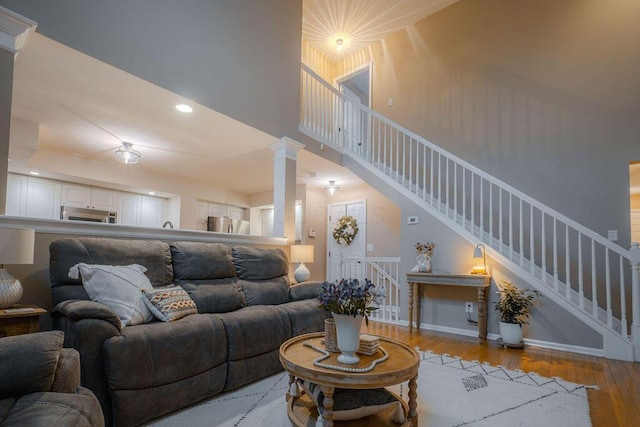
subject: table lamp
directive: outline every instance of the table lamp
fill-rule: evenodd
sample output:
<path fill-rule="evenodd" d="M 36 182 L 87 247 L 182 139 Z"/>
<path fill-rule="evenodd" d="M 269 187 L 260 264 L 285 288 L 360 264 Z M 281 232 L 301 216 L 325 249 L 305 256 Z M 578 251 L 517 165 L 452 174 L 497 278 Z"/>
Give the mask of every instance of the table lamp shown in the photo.
<path fill-rule="evenodd" d="M 294 277 L 297 283 L 302 282 L 308 280 L 310 276 L 310 273 L 308 269 L 304 264 L 306 262 L 313 262 L 314 252 L 314 247 L 311 245 L 292 245 L 291 248 L 291 262 L 299 262 L 300 264 L 294 273 Z"/>
<path fill-rule="evenodd" d="M 472 274 L 487 274 L 486 261 L 486 250 L 484 244 L 478 244 L 474 249 L 473 258 L 483 258 L 483 266 L 474 266 L 472 269 Z"/>
<path fill-rule="evenodd" d="M 33 229 L 29 229 L 0 227 L 0 309 L 6 308 L 12 306 L 22 298 L 23 289 L 19 281 L 10 275 L 4 267 L 4 264 L 33 264 L 34 254 L 34 247 L 35 233 Z"/>

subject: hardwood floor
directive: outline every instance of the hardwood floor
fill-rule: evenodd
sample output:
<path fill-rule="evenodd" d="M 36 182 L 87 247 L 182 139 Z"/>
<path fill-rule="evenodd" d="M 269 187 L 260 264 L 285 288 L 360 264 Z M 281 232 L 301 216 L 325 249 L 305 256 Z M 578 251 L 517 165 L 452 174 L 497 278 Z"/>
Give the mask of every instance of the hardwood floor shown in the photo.
<path fill-rule="evenodd" d="M 568 381 L 589 385 L 597 385 L 600 390 L 588 390 L 591 418 L 594 427 L 623 427 L 640 426 L 640 363 L 624 362 L 609 359 L 528 346 L 523 349 L 504 349 L 491 339 L 484 344 L 479 344 L 476 338 L 422 330 L 410 332 L 408 327 L 390 325 L 371 321 L 366 330 L 370 333 L 393 338 L 424 350 L 431 350 L 436 353 L 447 353 L 468 360 L 477 360 L 495 365 L 501 365 L 511 369 L 520 369 L 526 372 L 534 372 L 547 377 L 561 377 Z"/>

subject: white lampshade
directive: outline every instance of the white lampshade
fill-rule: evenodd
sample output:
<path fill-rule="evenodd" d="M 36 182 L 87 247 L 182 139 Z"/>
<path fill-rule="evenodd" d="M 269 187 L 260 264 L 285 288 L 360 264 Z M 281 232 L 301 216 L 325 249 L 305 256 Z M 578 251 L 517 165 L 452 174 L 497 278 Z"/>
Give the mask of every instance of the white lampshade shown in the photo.
<path fill-rule="evenodd" d="M 314 254 L 314 246 L 310 245 L 295 245 L 291 247 L 291 262 L 313 262 Z"/>
<path fill-rule="evenodd" d="M 298 262 L 300 263 L 299 267 L 295 270 L 294 275 L 296 282 L 302 282 L 308 280 L 310 276 L 310 273 L 308 269 L 304 264 L 306 262 L 313 262 L 314 252 L 314 247 L 311 245 L 295 245 L 291 247 L 291 262 Z"/>
<path fill-rule="evenodd" d="M 10 228 L 0 227 L 0 264 L 33 264 L 35 234 L 34 230 L 30 229 Z M 6 308 L 11 306 L 17 302 L 21 298 L 23 291 L 20 282 L 9 274 L 6 269 L 0 267 L 0 308 Z"/>
<path fill-rule="evenodd" d="M 0 227 L 0 264 L 33 264 L 34 252 L 35 230 L 31 229 L 14 228 Z"/>

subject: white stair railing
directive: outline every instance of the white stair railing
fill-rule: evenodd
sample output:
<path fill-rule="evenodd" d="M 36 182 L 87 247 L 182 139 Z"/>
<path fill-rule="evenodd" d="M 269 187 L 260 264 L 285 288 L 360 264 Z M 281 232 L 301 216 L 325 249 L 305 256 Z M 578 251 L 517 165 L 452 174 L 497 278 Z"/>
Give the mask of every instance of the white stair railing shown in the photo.
<path fill-rule="evenodd" d="M 633 340 L 640 348 L 640 307 L 640 295 L 637 268 L 631 261 L 637 247 L 627 250 L 459 158 L 376 112 L 351 102 L 337 90 L 303 64 L 301 78 L 302 93 L 300 131 L 309 136 L 346 154 L 440 219 L 473 243 L 484 242 L 490 254 L 529 282 L 586 323 L 605 335 L 605 344 L 615 342 L 623 347 L 620 354 L 614 349 L 612 357 L 633 359 L 633 345 L 629 337 L 629 320 L 632 320 Z M 632 319 L 627 316 L 627 297 L 632 288 Z M 640 358 L 640 350 L 636 350 L 636 358 Z M 354 126 L 365 128 L 349 129 Z"/>
<path fill-rule="evenodd" d="M 370 319 L 388 323 L 398 324 L 400 321 L 400 284 L 399 280 L 400 270 L 400 258 L 396 257 L 343 257 L 341 267 L 341 277 L 345 278 L 363 280 L 368 279 L 377 287 L 383 287 L 387 293 L 383 304 L 369 316 Z"/>

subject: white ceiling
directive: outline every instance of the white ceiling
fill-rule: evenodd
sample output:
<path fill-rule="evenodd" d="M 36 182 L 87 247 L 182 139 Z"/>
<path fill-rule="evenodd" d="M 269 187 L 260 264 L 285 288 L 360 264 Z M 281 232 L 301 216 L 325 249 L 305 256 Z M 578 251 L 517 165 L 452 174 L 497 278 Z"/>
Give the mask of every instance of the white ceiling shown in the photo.
<path fill-rule="evenodd" d="M 303 39 L 332 62 L 339 60 L 344 53 L 350 54 L 369 47 L 373 43 L 381 40 L 389 34 L 403 28 L 437 12 L 459 0 L 303 0 L 303 20 L 302 33 Z M 337 51 L 335 42 L 338 38 L 344 40 L 342 52 Z"/>
<path fill-rule="evenodd" d="M 39 142 L 36 154 L 31 162 L 21 157 L 12 140 L 12 161 L 8 169 L 14 172 L 28 173 L 32 164 L 43 164 L 41 159 L 62 153 L 89 160 L 112 164 L 115 174 L 122 166 L 114 160 L 114 153 L 123 141 L 131 142 L 142 155 L 140 163 L 134 166 L 148 172 L 204 182 L 222 182 L 227 190 L 250 194 L 271 190 L 273 186 L 273 154 L 268 145 L 278 140 L 274 137 L 205 107 L 194 103 L 137 77 L 81 53 L 34 32 L 18 55 L 15 65 L 12 115 L 26 121 L 39 124 Z M 345 169 L 305 151 L 299 155 L 298 170 L 302 171 L 299 182 L 323 187 L 330 179 L 360 183 L 354 175 Z M 173 106 L 186 101 L 195 109 L 191 114 L 179 113 Z M 315 178 L 308 178 L 311 171 L 316 174 Z M 47 176 L 47 171 L 40 170 L 43 176 Z M 251 173 L 237 173 L 248 169 Z M 60 178 L 59 173 L 51 176 Z"/>
<path fill-rule="evenodd" d="M 140 163 L 134 167 L 149 174 L 158 174 L 209 183 L 223 183 L 227 190 L 250 194 L 271 190 L 273 186 L 273 157 L 269 145 L 276 141 L 274 137 L 200 105 L 188 101 L 177 95 L 34 32 L 17 56 L 15 65 L 12 116 L 40 125 L 38 144 L 22 151 L 12 138 L 9 171 L 27 173 L 34 165 L 41 165 L 42 176 L 47 176 L 47 159 L 60 159 L 61 155 L 74 156 L 75 164 L 81 159 L 105 165 L 117 174 L 124 167 L 115 161 L 114 153 L 123 141 L 131 142 L 142 155 Z M 320 51 L 335 59 L 335 53 L 326 48 L 337 33 L 346 39 L 345 53 L 368 46 L 388 33 L 418 20 L 456 1 L 452 0 L 304 0 L 303 36 Z M 341 186 L 362 185 L 361 181 L 350 171 L 303 150 L 298 157 L 298 182 L 323 188 L 329 180 L 337 180 Z M 195 110 L 190 115 L 177 112 L 173 106 L 186 100 Z M 50 173 L 54 177 L 60 178 L 60 174 Z"/>

